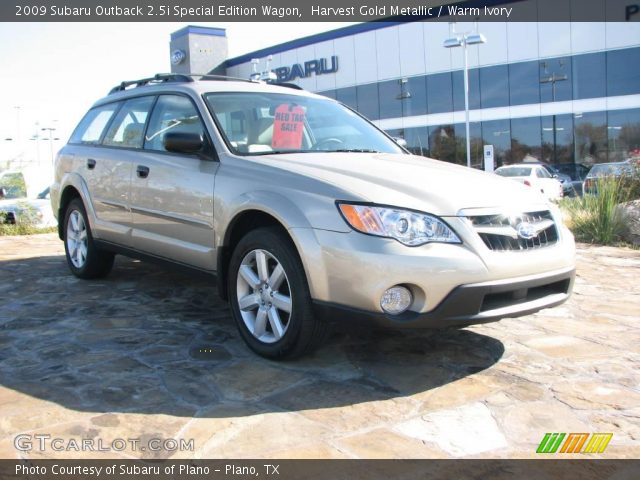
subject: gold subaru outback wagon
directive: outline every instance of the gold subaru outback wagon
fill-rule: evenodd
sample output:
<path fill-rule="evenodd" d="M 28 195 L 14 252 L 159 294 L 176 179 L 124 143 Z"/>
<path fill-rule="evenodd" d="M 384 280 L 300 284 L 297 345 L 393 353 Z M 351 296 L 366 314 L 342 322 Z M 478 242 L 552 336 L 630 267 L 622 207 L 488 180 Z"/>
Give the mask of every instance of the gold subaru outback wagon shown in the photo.
<path fill-rule="evenodd" d="M 252 350 L 268 358 L 294 357 L 310 351 L 323 341 L 331 324 L 350 322 L 396 328 L 457 327 L 524 315 L 565 302 L 571 292 L 574 276 L 575 245 L 555 206 L 527 187 L 495 175 L 413 155 L 360 115 L 336 101 L 287 86 L 206 76 L 196 80 L 191 76 L 167 74 L 120 84 L 88 111 L 57 158 L 51 196 L 71 273 L 85 280 L 108 275 L 116 253 L 175 264 L 215 275 L 220 296 L 228 301 L 241 336 Z"/>

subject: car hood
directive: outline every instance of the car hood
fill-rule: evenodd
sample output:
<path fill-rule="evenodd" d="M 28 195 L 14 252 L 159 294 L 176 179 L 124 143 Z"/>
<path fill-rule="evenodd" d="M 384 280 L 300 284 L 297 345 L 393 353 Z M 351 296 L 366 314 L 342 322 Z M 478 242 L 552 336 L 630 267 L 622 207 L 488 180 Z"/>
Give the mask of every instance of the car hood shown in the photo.
<path fill-rule="evenodd" d="M 254 159 L 258 162 L 325 182 L 351 194 L 352 198 L 336 199 L 350 201 L 363 201 L 414 209 L 444 216 L 456 216 L 462 209 L 477 208 L 505 208 L 522 210 L 547 206 L 545 200 L 528 187 L 492 174 L 432 159 L 411 155 L 334 152 L 264 155 Z"/>

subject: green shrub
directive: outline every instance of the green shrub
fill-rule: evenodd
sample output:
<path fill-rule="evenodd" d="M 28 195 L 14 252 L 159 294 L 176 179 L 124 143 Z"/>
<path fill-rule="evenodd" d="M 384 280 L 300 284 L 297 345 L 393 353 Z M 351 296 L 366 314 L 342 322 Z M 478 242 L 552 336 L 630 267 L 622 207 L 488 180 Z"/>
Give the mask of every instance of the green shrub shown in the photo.
<path fill-rule="evenodd" d="M 629 201 L 633 200 L 640 199 L 640 163 L 634 162 L 631 167 L 631 171 L 629 175 L 625 177 L 622 185 L 624 192 L 625 201 Z"/>
<path fill-rule="evenodd" d="M 26 224 L 19 224 L 15 225 L 7 224 L 0 224 L 0 236 L 30 235 L 35 234 L 48 233 L 52 233 L 57 231 L 56 227 L 40 228 L 32 225 Z"/>
<path fill-rule="evenodd" d="M 567 198 L 560 202 L 560 206 L 568 216 L 567 224 L 574 234 L 577 240 L 583 242 L 610 245 L 620 241 L 625 230 L 625 222 L 616 206 L 621 203 L 629 200 L 631 193 L 627 180 L 614 177 L 605 177 L 598 180 L 597 184 L 598 194 L 593 196 L 588 194 L 581 197 Z"/>
<path fill-rule="evenodd" d="M 37 226 L 40 220 L 38 210 L 32 206 L 27 202 L 21 201 L 17 201 L 17 208 L 19 211 L 19 221 L 15 224 L 7 224 L 6 219 L 7 215 L 5 211 L 0 211 L 0 236 L 23 235 L 27 235 L 41 233 L 46 233 L 55 232 L 57 228 L 41 228 Z"/>

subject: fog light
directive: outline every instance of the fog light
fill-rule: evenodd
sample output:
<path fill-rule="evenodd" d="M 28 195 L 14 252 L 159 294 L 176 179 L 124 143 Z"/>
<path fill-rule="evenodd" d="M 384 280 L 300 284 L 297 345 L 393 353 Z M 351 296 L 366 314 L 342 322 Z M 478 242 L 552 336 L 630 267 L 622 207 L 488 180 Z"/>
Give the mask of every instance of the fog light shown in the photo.
<path fill-rule="evenodd" d="M 394 315 L 402 313 L 409 308 L 413 300 L 411 292 L 407 288 L 400 286 L 395 286 L 386 290 L 383 294 L 380 301 L 381 308 L 387 313 Z"/>

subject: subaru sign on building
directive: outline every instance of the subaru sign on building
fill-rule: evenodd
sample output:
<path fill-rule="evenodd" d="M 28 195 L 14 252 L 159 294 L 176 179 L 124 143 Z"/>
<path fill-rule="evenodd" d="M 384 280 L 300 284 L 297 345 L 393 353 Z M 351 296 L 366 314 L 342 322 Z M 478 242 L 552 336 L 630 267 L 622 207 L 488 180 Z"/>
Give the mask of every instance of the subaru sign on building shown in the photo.
<path fill-rule="evenodd" d="M 307 90 L 333 98 L 353 108 L 395 137 L 403 137 L 412 153 L 466 165 L 466 147 L 463 48 L 444 48 L 445 40 L 465 34 L 480 34 L 487 42 L 468 46 L 469 78 L 469 130 L 472 166 L 484 169 L 484 145 L 492 145 L 495 168 L 507 163 L 538 160 L 554 164 L 587 164 L 624 160 L 640 146 L 640 24 L 634 21 L 600 22 L 489 21 L 452 24 L 444 21 L 363 22 L 273 46 L 224 61 L 215 72 L 248 79 L 254 71 L 269 69 L 279 82 L 294 83 Z M 620 17 L 633 19 L 636 5 L 632 2 L 627 6 L 621 4 Z M 572 2 L 573 14 L 578 15 L 582 2 Z M 532 18 L 546 18 L 540 5 L 540 11 L 531 13 Z"/>

